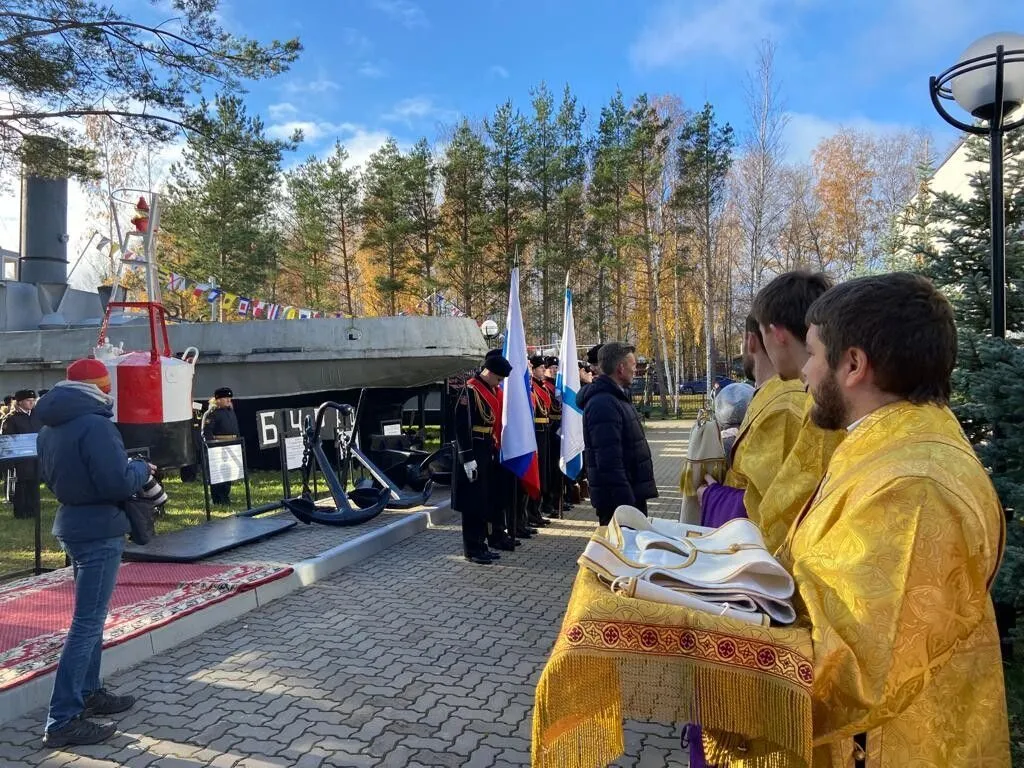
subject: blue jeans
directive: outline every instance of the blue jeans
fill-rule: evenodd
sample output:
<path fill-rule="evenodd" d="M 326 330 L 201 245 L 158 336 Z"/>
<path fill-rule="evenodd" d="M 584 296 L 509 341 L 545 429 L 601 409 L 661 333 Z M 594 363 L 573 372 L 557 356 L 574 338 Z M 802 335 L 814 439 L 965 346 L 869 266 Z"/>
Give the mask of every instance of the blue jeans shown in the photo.
<path fill-rule="evenodd" d="M 100 668 L 103 630 L 125 542 L 123 535 L 118 537 L 86 541 L 59 541 L 72 562 L 75 584 L 75 597 L 73 618 L 57 667 L 46 726 L 47 731 L 61 727 L 83 712 L 85 697 L 100 688 Z"/>

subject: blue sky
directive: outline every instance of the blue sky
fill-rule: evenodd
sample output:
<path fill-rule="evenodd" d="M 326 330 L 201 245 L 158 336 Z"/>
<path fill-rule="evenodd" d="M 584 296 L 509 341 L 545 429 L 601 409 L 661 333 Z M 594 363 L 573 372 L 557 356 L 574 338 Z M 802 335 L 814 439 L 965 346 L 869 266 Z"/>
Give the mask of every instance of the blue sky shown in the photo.
<path fill-rule="evenodd" d="M 710 100 L 721 116 L 742 130 L 746 119 L 742 85 L 760 39 L 767 37 L 776 42 L 778 73 L 790 122 L 787 137 L 791 159 L 806 158 L 815 141 L 841 124 L 882 131 L 908 127 L 930 129 L 944 142 L 954 135 L 933 111 L 927 92 L 927 77 L 951 64 L 973 39 L 996 30 L 1024 31 L 1024 4 L 999 0 L 703 0 L 620 1 L 606 0 L 484 0 L 451 2 L 411 0 L 227 0 L 223 13 L 229 28 L 260 38 L 298 35 L 306 49 L 289 74 L 251 87 L 249 103 L 277 134 L 301 125 L 308 137 L 299 155 L 321 151 L 339 137 L 360 160 L 389 133 L 407 145 L 422 135 L 435 140 L 440 125 L 453 123 L 461 115 L 479 119 L 508 97 L 527 110 L 530 89 L 543 80 L 557 92 L 568 82 L 596 124 L 597 112 L 619 85 L 628 99 L 639 92 L 678 94 L 689 108 Z"/>
<path fill-rule="evenodd" d="M 777 68 L 789 124 L 786 134 L 789 160 L 806 161 L 818 140 L 844 125 L 879 132 L 913 128 L 931 131 L 943 148 L 956 137 L 934 112 L 927 91 L 928 77 L 951 65 L 974 39 L 994 31 L 1024 32 L 1024 2 L 1013 0 L 518 0 L 222 0 L 219 12 L 227 29 L 262 40 L 299 36 L 305 49 L 288 74 L 251 85 L 246 98 L 250 112 L 261 115 L 272 135 L 286 136 L 296 127 L 303 127 L 307 140 L 285 163 L 292 167 L 310 154 L 327 153 L 337 138 L 347 146 L 354 162 L 361 163 L 391 134 L 406 148 L 423 135 L 433 142 L 462 115 L 478 121 L 508 98 L 528 113 L 530 89 L 545 80 L 557 95 L 568 82 L 595 126 L 599 111 L 619 86 L 628 100 L 641 92 L 678 94 L 686 107 L 699 108 L 706 99 L 742 133 L 747 123 L 743 84 L 760 40 L 770 37 L 777 45 Z M 72 261 L 93 229 L 82 190 L 73 183 L 69 195 L 69 251 Z M 0 190 L 0 247 L 18 249 L 18 184 Z M 148 0 L 113 0 L 128 15 L 153 13 Z M 180 144 L 165 148 L 157 160 L 164 168 L 181 154 Z"/>

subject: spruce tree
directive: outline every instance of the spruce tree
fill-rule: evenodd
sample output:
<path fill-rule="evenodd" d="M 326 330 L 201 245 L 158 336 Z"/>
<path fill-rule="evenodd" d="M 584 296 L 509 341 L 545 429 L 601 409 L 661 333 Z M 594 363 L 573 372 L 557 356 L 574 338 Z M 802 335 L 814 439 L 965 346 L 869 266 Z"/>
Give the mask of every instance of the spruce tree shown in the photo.
<path fill-rule="evenodd" d="M 958 367 L 954 374 L 954 409 L 966 433 L 989 472 L 1009 517 L 1005 562 L 993 590 L 995 603 L 1024 609 L 1024 528 L 1021 517 L 1024 512 L 1024 350 L 1019 346 L 1024 319 L 1024 131 L 1006 135 L 1004 167 L 1008 340 L 991 337 L 991 247 L 989 147 L 986 140 L 975 136 L 966 140 L 967 157 L 977 165 L 970 177 L 971 194 L 967 198 L 944 192 L 936 193 L 932 201 L 926 238 L 911 233 L 911 240 L 919 245 L 923 273 L 945 292 L 956 310 L 959 332 Z"/>

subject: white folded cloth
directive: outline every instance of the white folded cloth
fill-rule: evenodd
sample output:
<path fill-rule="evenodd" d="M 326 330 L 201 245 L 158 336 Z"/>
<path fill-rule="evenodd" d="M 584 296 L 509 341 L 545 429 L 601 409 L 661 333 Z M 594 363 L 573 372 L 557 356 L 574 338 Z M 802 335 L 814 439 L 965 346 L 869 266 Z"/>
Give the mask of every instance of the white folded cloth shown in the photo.
<path fill-rule="evenodd" d="M 715 529 L 662 520 L 650 520 L 634 507 L 619 506 L 604 536 L 594 535 L 579 560 L 580 564 L 593 571 L 616 592 L 635 598 L 680 605 L 764 625 L 772 621 L 782 624 L 791 624 L 797 618 L 791 599 L 795 590 L 793 579 L 767 551 L 759 529 L 748 519 L 734 519 Z"/>

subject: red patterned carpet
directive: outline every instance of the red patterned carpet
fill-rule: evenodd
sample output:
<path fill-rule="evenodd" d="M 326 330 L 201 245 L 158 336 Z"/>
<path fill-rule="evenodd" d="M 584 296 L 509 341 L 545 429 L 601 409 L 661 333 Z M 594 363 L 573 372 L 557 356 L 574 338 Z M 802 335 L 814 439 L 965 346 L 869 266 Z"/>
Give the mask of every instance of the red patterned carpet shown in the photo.
<path fill-rule="evenodd" d="M 148 563 L 127 563 L 120 568 L 104 632 L 104 648 L 116 645 L 232 596 L 288 575 L 292 569 L 263 564 L 227 565 Z M 72 618 L 74 587 L 71 568 L 66 568 L 46 574 L 0 585 L 0 691 L 13 687 L 55 668 Z"/>

